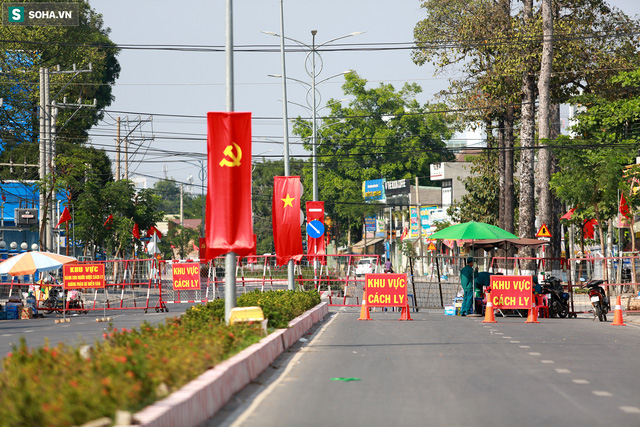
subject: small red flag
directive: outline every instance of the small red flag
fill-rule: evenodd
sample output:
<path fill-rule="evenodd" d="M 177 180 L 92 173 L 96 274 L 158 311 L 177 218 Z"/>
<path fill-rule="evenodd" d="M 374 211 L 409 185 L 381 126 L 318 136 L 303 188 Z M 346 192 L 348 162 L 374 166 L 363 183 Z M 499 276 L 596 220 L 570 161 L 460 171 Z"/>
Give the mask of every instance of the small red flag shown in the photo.
<path fill-rule="evenodd" d="M 151 226 L 148 230 L 146 234 L 146 237 L 150 237 L 154 235 L 155 234 L 157 234 L 159 238 L 162 238 L 163 235 L 162 234 L 155 226 Z"/>
<path fill-rule="evenodd" d="M 629 220 L 630 219 L 629 217 L 630 211 L 625 198 L 623 194 L 621 194 L 621 196 L 619 208 L 619 213 Z"/>
<path fill-rule="evenodd" d="M 59 228 L 59 226 L 63 223 L 67 222 L 67 221 L 71 220 L 71 216 L 69 212 L 68 207 L 65 207 L 63 211 L 55 228 Z"/>
<path fill-rule="evenodd" d="M 584 220 L 583 225 L 584 238 L 585 237 L 590 239 L 594 239 L 595 235 L 595 226 L 598 222 L 594 219 L 587 219 L 589 220 Z"/>
<path fill-rule="evenodd" d="M 251 175 L 252 171 L 251 160 L 252 145 L 251 140 L 251 112 L 208 112 L 207 117 L 208 135 L 207 139 L 208 159 L 208 187 L 206 203 L 206 229 L 204 259 L 209 260 L 223 254 L 233 252 L 240 257 L 250 254 L 254 249 L 251 192 Z"/>
<path fill-rule="evenodd" d="M 300 226 L 300 176 L 276 176 L 274 179 L 274 189 L 272 201 L 272 218 L 274 239 L 276 255 L 276 262 L 278 266 L 286 264 L 289 260 L 300 261 L 303 256 L 302 240 Z"/>
<path fill-rule="evenodd" d="M 113 221 L 113 215 L 110 214 L 105 221 L 103 225 L 103 226 L 107 227 L 108 224 Z M 109 226 L 108 228 L 110 228 Z"/>
<path fill-rule="evenodd" d="M 561 221 L 562 219 L 569 220 L 571 219 L 576 209 L 577 208 L 573 208 L 571 209 L 561 217 L 560 216 Z"/>
<path fill-rule="evenodd" d="M 193 249 L 196 251 L 200 250 L 199 249 L 197 245 L 196 246 L 194 242 L 192 245 L 193 245 Z"/>
<path fill-rule="evenodd" d="M 134 223 L 133 229 L 132 232 L 134 238 L 139 239 L 140 239 L 140 236 L 139 227 L 137 223 Z"/>

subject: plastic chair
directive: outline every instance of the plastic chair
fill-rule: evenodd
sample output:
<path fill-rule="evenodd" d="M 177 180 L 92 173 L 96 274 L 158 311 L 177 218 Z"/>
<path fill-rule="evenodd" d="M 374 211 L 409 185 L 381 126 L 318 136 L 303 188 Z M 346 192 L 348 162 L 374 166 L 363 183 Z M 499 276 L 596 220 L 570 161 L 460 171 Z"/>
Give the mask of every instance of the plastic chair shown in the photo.
<path fill-rule="evenodd" d="M 548 318 L 550 317 L 549 312 L 549 308 L 547 304 L 546 303 L 546 296 L 542 295 L 535 295 L 536 301 L 536 309 L 538 309 L 539 317 Z"/>

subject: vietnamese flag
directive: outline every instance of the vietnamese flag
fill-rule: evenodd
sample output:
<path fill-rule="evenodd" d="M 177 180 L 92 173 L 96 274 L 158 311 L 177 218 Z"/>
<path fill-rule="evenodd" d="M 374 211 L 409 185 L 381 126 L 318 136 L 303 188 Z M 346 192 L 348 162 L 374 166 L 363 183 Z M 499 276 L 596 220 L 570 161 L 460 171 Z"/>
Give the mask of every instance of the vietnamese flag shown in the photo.
<path fill-rule="evenodd" d="M 625 198 L 623 194 L 621 194 L 621 197 L 619 207 L 619 213 L 629 220 L 629 216 L 630 212 L 628 205 Z"/>
<path fill-rule="evenodd" d="M 151 237 L 155 234 L 157 234 L 159 238 L 162 238 L 163 235 L 162 234 L 155 226 L 151 226 L 148 230 L 146 234 L 146 237 Z"/>
<path fill-rule="evenodd" d="M 274 176 L 274 189 L 272 201 L 272 218 L 274 239 L 276 255 L 276 262 L 278 266 L 286 264 L 289 260 L 300 261 L 303 256 L 302 239 L 300 227 L 300 176 Z"/>
<path fill-rule="evenodd" d="M 139 227 L 137 223 L 134 223 L 133 229 L 132 232 L 134 238 L 139 239 L 140 239 L 140 236 Z"/>
<path fill-rule="evenodd" d="M 67 206 L 65 207 L 63 211 L 55 228 L 59 228 L 59 226 L 63 223 L 67 222 L 67 221 L 71 220 L 71 216 Z"/>
<path fill-rule="evenodd" d="M 254 250 L 251 192 L 252 181 L 251 176 L 252 171 L 251 160 L 252 150 L 251 135 L 251 113 L 247 112 L 207 112 L 208 185 L 206 203 L 206 229 L 204 259 L 209 260 L 223 254 L 232 252 L 241 257 L 248 255 Z"/>
<path fill-rule="evenodd" d="M 326 249 L 324 235 L 314 238 L 307 235 L 307 259 L 310 261 L 320 261 L 321 264 L 326 265 Z M 306 216 L 307 224 L 315 220 L 320 221 L 323 225 L 325 224 L 324 213 L 324 201 L 308 201 L 306 204 Z"/>

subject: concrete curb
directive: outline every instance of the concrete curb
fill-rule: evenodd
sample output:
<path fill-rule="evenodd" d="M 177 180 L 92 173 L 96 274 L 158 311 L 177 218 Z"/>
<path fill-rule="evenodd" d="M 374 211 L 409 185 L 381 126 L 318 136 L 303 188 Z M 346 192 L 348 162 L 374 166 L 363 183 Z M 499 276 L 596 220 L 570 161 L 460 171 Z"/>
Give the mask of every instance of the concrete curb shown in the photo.
<path fill-rule="evenodd" d="M 256 378 L 283 352 L 302 337 L 304 333 L 328 314 L 328 304 L 323 302 L 291 321 L 289 329 L 279 329 L 255 344 L 209 370 L 167 397 L 145 408 L 132 417 L 137 425 L 157 427 L 190 426 L 197 426 L 213 416 L 232 396 Z"/>

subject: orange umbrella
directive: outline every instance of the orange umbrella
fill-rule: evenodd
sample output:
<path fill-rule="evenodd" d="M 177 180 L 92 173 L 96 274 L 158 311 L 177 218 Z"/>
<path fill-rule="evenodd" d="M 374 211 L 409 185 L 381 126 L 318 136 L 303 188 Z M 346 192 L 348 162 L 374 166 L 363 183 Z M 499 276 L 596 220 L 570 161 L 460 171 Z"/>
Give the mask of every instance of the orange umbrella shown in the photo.
<path fill-rule="evenodd" d="M 32 251 L 22 253 L 12 257 L 0 263 L 0 274 L 8 274 L 12 276 L 31 275 L 37 272 L 42 272 L 60 269 L 63 265 L 77 262 L 76 258 L 46 252 Z"/>

